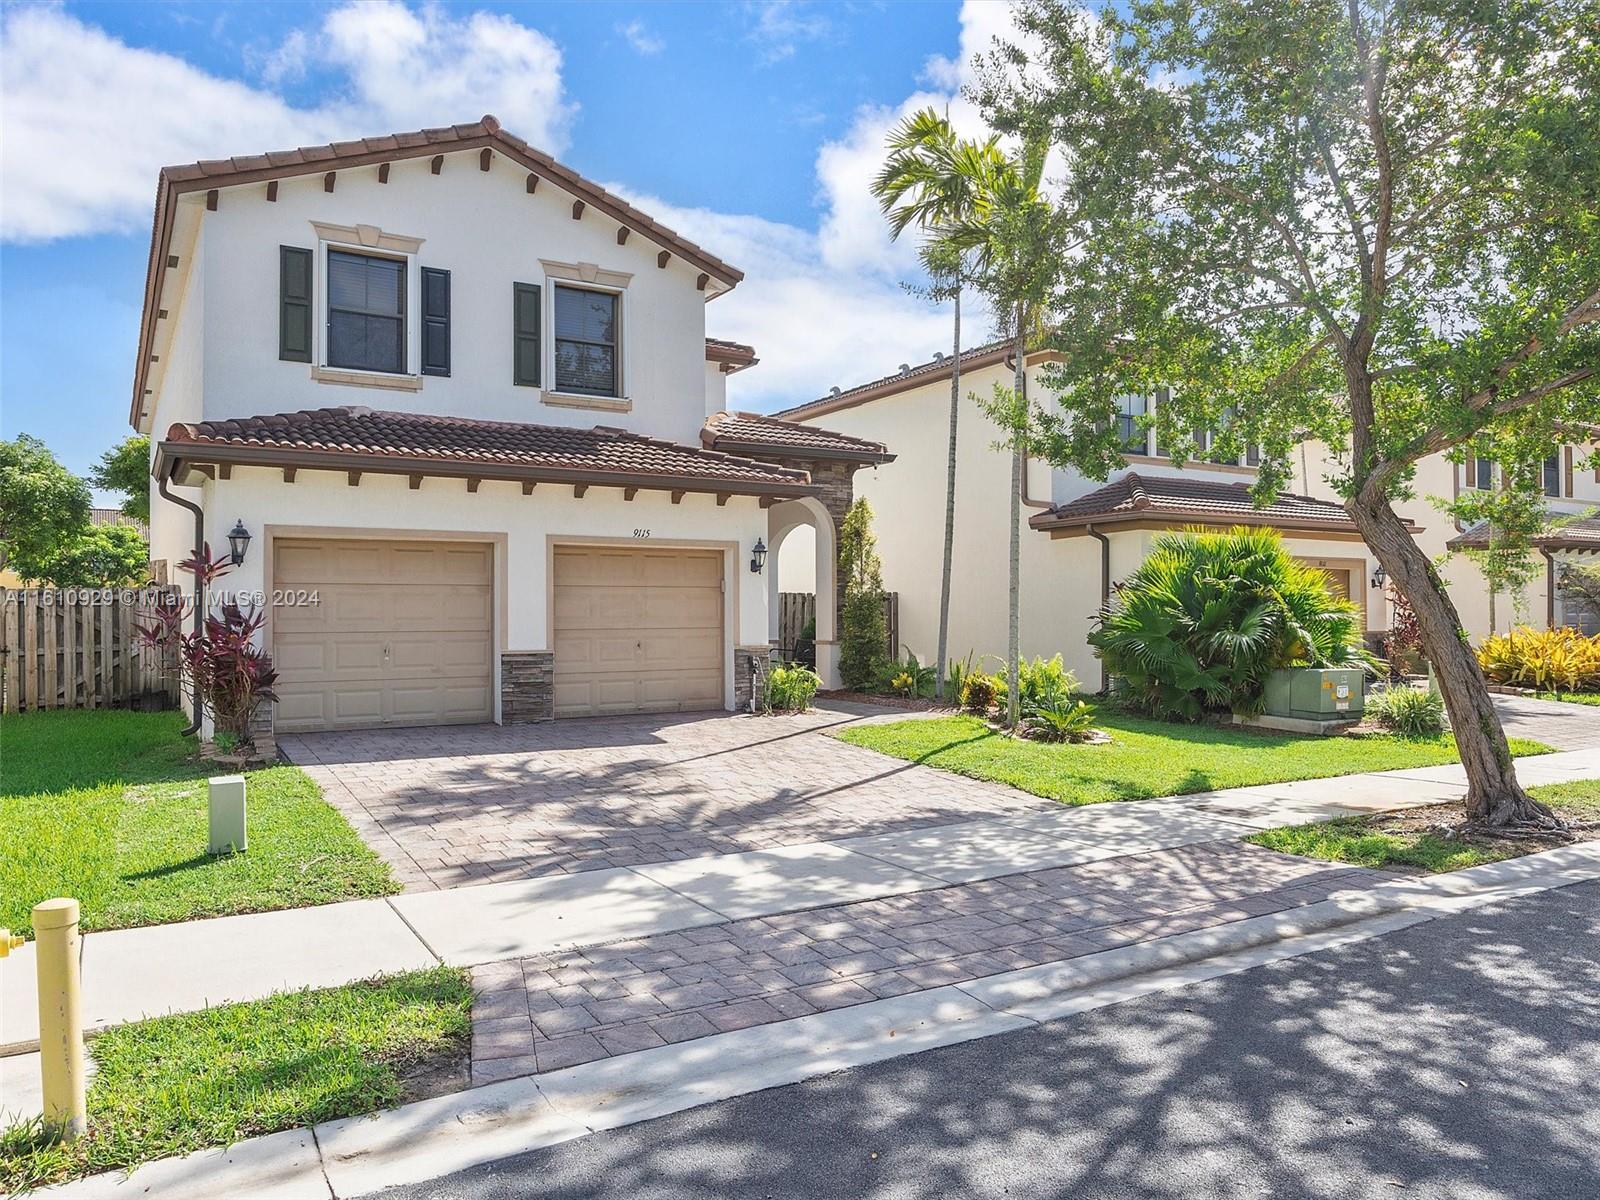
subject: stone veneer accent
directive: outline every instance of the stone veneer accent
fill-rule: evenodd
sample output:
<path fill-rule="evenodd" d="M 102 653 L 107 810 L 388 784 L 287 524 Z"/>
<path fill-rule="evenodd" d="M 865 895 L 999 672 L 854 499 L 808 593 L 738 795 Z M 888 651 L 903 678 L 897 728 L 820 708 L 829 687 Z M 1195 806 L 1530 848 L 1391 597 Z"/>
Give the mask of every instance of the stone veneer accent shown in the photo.
<path fill-rule="evenodd" d="M 275 702 L 265 700 L 257 708 L 251 719 L 250 733 L 256 754 L 270 763 L 275 762 L 278 756 L 275 740 L 274 725 Z"/>
<path fill-rule="evenodd" d="M 734 656 L 735 711 L 755 711 L 755 700 L 764 696 L 766 676 L 770 666 L 771 646 L 735 647 Z"/>
<path fill-rule="evenodd" d="M 505 725 L 529 724 L 553 719 L 553 677 L 554 655 L 549 651 L 501 652 L 501 723 Z"/>

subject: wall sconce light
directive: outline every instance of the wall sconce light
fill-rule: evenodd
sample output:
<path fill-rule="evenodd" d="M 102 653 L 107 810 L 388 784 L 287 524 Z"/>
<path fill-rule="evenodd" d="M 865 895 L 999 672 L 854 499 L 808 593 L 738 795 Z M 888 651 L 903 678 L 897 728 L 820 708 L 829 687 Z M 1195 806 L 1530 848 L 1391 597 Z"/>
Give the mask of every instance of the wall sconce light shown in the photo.
<path fill-rule="evenodd" d="M 1371 587 L 1374 589 L 1382 589 L 1386 581 L 1386 573 L 1382 565 L 1378 564 L 1374 569 L 1371 578 Z"/>
<path fill-rule="evenodd" d="M 241 518 L 227 536 L 231 554 L 231 560 L 234 565 L 240 565 L 244 562 L 252 534 L 243 526 Z"/>
<path fill-rule="evenodd" d="M 767 547 L 759 536 L 752 550 L 752 555 L 750 563 L 750 569 L 752 573 L 761 574 L 767 555 Z"/>

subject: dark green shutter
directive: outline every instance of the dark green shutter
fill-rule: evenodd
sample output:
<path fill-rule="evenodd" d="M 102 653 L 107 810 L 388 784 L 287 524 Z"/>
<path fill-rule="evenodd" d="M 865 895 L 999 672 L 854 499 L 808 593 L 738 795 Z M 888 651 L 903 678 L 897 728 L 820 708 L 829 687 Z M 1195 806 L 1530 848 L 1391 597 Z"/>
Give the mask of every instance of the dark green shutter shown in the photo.
<path fill-rule="evenodd" d="M 448 270 L 423 267 L 421 271 L 421 373 L 425 375 L 450 376 L 450 274 Z"/>
<path fill-rule="evenodd" d="M 539 286 L 521 283 L 514 283 L 514 385 L 540 387 L 541 375 L 541 303 Z"/>
<path fill-rule="evenodd" d="M 312 362 L 312 250 L 280 245 L 280 360 Z"/>

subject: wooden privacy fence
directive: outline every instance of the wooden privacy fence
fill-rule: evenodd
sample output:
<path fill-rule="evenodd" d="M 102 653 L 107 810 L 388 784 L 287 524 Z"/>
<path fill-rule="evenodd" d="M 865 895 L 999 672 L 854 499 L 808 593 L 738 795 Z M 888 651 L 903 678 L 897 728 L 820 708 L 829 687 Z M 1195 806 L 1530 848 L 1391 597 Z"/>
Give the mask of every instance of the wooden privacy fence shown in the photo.
<path fill-rule="evenodd" d="M 778 649 L 783 659 L 790 660 L 796 657 L 796 649 L 802 639 L 802 632 L 815 615 L 815 593 L 779 592 Z M 889 592 L 884 595 L 885 618 L 889 655 L 897 662 L 900 657 L 898 592 Z"/>
<path fill-rule="evenodd" d="M 58 708 L 169 707 L 178 702 L 177 678 L 159 652 L 141 644 L 134 631 L 135 625 L 150 625 L 159 606 L 179 601 L 177 588 L 159 586 L 122 589 L 0 589 L 0 678 L 5 713 Z"/>

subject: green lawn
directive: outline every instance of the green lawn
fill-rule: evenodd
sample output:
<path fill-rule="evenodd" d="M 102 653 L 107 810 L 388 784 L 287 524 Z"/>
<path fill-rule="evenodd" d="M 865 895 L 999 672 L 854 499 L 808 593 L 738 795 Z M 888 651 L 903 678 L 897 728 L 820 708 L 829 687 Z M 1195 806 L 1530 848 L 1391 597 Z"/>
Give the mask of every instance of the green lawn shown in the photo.
<path fill-rule="evenodd" d="M 1267 848 L 1304 857 L 1355 864 L 1375 868 L 1417 868 L 1430 873 L 1447 872 L 1514 857 L 1547 848 L 1542 842 L 1449 839 L 1419 827 L 1425 819 L 1412 812 L 1347 818 L 1316 824 L 1268 830 L 1246 839 Z M 1531 794 L 1559 812 L 1568 821 L 1592 825 L 1600 822 L 1600 779 L 1528 789 Z"/>
<path fill-rule="evenodd" d="M 1600 706 L 1600 692 L 1569 693 L 1565 692 L 1542 692 L 1536 694 L 1540 699 L 1593 706 Z"/>
<path fill-rule="evenodd" d="M 85 929 L 105 929 L 308 905 L 399 891 L 388 868 L 321 795 L 317 785 L 298 768 L 279 766 L 248 773 L 249 851 L 215 858 L 207 854 L 206 777 L 220 770 L 197 760 L 194 740 L 181 737 L 181 714 L 67 710 L 6 716 L 0 745 L 0 925 L 27 932 L 33 903 L 62 894 L 80 899 Z"/>
<path fill-rule="evenodd" d="M 983 720 L 965 715 L 849 727 L 837 735 L 843 740 L 893 756 L 977 778 L 1004 783 L 1037 795 L 1076 805 L 1160 796 L 1369 771 L 1457 762 L 1455 746 L 1448 734 L 1418 740 L 1389 735 L 1298 737 L 1224 727 L 1164 723 L 1101 707 L 1095 725 L 1112 735 L 1110 743 L 1074 745 L 1025 741 L 995 733 Z M 1513 752 L 1524 754 L 1548 752 L 1549 747 L 1513 739 Z"/>
<path fill-rule="evenodd" d="M 471 989 L 465 971 L 443 967 L 333 989 L 293 993 L 123 1026 L 96 1037 L 88 1047 L 97 1065 L 88 1094 L 89 1133 L 70 1147 L 43 1143 L 37 1122 L 0 1130 L 0 1190 L 13 1191 L 232 1143 L 244 1138 L 375 1111 L 409 1098 L 411 1079 L 434 1072 L 449 1073 L 463 1060 L 470 1038 Z"/>

